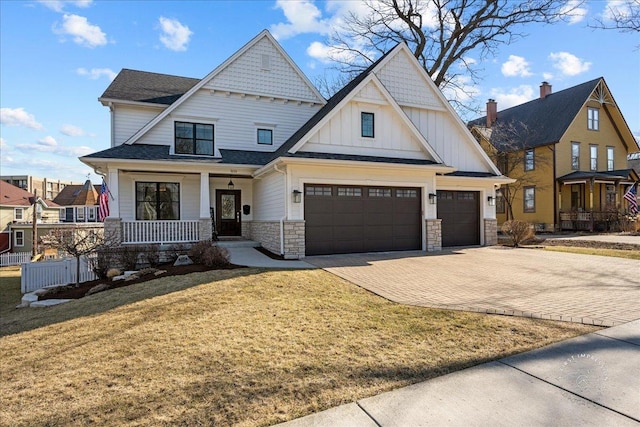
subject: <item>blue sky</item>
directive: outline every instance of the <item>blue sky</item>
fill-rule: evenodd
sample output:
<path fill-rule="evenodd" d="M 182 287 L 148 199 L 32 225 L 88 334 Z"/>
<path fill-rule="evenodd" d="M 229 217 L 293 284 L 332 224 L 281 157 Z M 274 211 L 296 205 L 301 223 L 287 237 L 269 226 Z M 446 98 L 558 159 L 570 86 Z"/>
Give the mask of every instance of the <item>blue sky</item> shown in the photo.
<path fill-rule="evenodd" d="M 362 10 L 359 1 L 185 1 L 0 1 L 0 171 L 1 175 L 24 174 L 82 182 L 89 175 L 97 183 L 100 179 L 76 157 L 109 147 L 110 113 L 97 100 L 120 69 L 127 68 L 199 78 L 203 77 L 262 30 L 268 28 L 311 81 L 329 71 L 327 34 L 346 12 Z M 558 91 L 601 76 L 605 78 L 633 133 L 640 136 L 640 34 L 589 29 L 586 24 L 604 12 L 610 4 L 602 0 L 585 3 L 570 23 L 525 27 L 528 37 L 501 47 L 497 57 L 482 63 L 482 83 L 474 87 L 476 105 L 484 105 L 487 98 L 496 98 L 499 110 L 537 98 L 539 84 L 545 79 Z"/>

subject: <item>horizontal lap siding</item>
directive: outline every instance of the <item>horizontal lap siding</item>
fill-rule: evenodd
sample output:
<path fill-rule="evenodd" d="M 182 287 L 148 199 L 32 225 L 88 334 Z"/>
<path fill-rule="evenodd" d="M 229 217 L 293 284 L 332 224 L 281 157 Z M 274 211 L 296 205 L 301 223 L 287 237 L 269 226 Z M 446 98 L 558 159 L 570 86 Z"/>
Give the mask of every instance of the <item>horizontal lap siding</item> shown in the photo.
<path fill-rule="evenodd" d="M 254 203 L 253 216 L 254 220 L 260 221 L 279 220 L 283 217 L 285 211 L 284 192 L 284 175 L 275 172 L 266 175 L 259 179 L 254 180 L 253 195 Z"/>
<path fill-rule="evenodd" d="M 142 107 L 122 106 L 118 105 L 114 111 L 114 127 L 115 145 L 119 145 L 123 143 L 161 112 L 161 109 L 151 109 Z"/>

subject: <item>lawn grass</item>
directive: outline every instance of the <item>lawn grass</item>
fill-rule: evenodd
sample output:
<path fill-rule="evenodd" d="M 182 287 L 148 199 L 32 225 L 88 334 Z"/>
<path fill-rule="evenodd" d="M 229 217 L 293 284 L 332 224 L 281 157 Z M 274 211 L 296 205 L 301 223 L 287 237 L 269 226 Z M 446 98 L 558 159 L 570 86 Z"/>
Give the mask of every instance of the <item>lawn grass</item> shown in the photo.
<path fill-rule="evenodd" d="M 0 425 L 24 426 L 111 425 L 127 426 L 220 425 L 269 425 L 328 408 L 598 329 L 578 324 L 405 306 L 387 301 L 322 270 L 282 271 L 239 269 L 168 277 L 101 293 L 59 306 L 42 309 L 15 309 L 2 316 L 0 347 Z"/>
<path fill-rule="evenodd" d="M 584 247 L 552 245 L 547 245 L 543 249 L 552 251 L 572 253 L 604 256 L 624 258 L 629 259 L 640 260 L 640 250 L 632 250 L 610 249 L 606 248 Z"/>

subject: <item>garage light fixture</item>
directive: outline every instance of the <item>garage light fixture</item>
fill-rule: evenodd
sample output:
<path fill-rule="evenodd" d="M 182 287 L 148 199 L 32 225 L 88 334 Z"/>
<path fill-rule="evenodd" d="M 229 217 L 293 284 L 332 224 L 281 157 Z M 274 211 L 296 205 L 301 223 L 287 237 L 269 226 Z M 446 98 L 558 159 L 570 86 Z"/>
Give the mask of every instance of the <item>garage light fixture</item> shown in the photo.
<path fill-rule="evenodd" d="M 300 203 L 301 201 L 301 191 L 297 190 L 293 190 L 292 195 L 293 193 L 293 202 L 296 203 Z"/>
<path fill-rule="evenodd" d="M 437 197 L 435 193 L 429 193 L 428 197 L 429 199 L 429 203 L 432 204 L 436 204 L 436 201 Z"/>
<path fill-rule="evenodd" d="M 491 206 L 495 206 L 495 197 L 492 196 L 488 196 L 487 201 L 490 207 Z"/>

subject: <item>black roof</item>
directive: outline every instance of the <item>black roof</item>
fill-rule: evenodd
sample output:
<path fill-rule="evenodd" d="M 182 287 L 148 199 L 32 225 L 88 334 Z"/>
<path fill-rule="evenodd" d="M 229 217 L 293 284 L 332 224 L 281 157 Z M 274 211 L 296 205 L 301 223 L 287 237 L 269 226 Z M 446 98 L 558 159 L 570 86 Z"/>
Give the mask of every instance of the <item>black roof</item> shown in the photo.
<path fill-rule="evenodd" d="M 170 105 L 178 99 L 185 93 L 198 83 L 201 79 L 183 77 L 126 69 L 122 69 L 113 81 L 107 88 L 100 98 L 103 98 Z"/>
<path fill-rule="evenodd" d="M 626 179 L 635 180 L 635 173 L 633 169 L 620 169 L 622 170 L 604 171 L 575 171 L 558 178 L 558 182 L 587 179 L 600 179 L 610 181 L 614 181 Z"/>
<path fill-rule="evenodd" d="M 558 143 L 563 135 L 601 79 L 601 77 L 548 95 L 544 98 L 540 98 L 497 112 L 496 131 L 491 133 L 490 142 L 499 150 L 512 148 L 517 149 L 531 148 Z M 508 125 L 515 129 L 515 135 L 520 128 L 522 133 L 527 135 L 525 146 L 511 147 L 499 130 L 501 126 Z M 468 126 L 486 126 L 486 116 L 468 122 Z M 527 130 L 523 130 L 525 125 Z"/>

